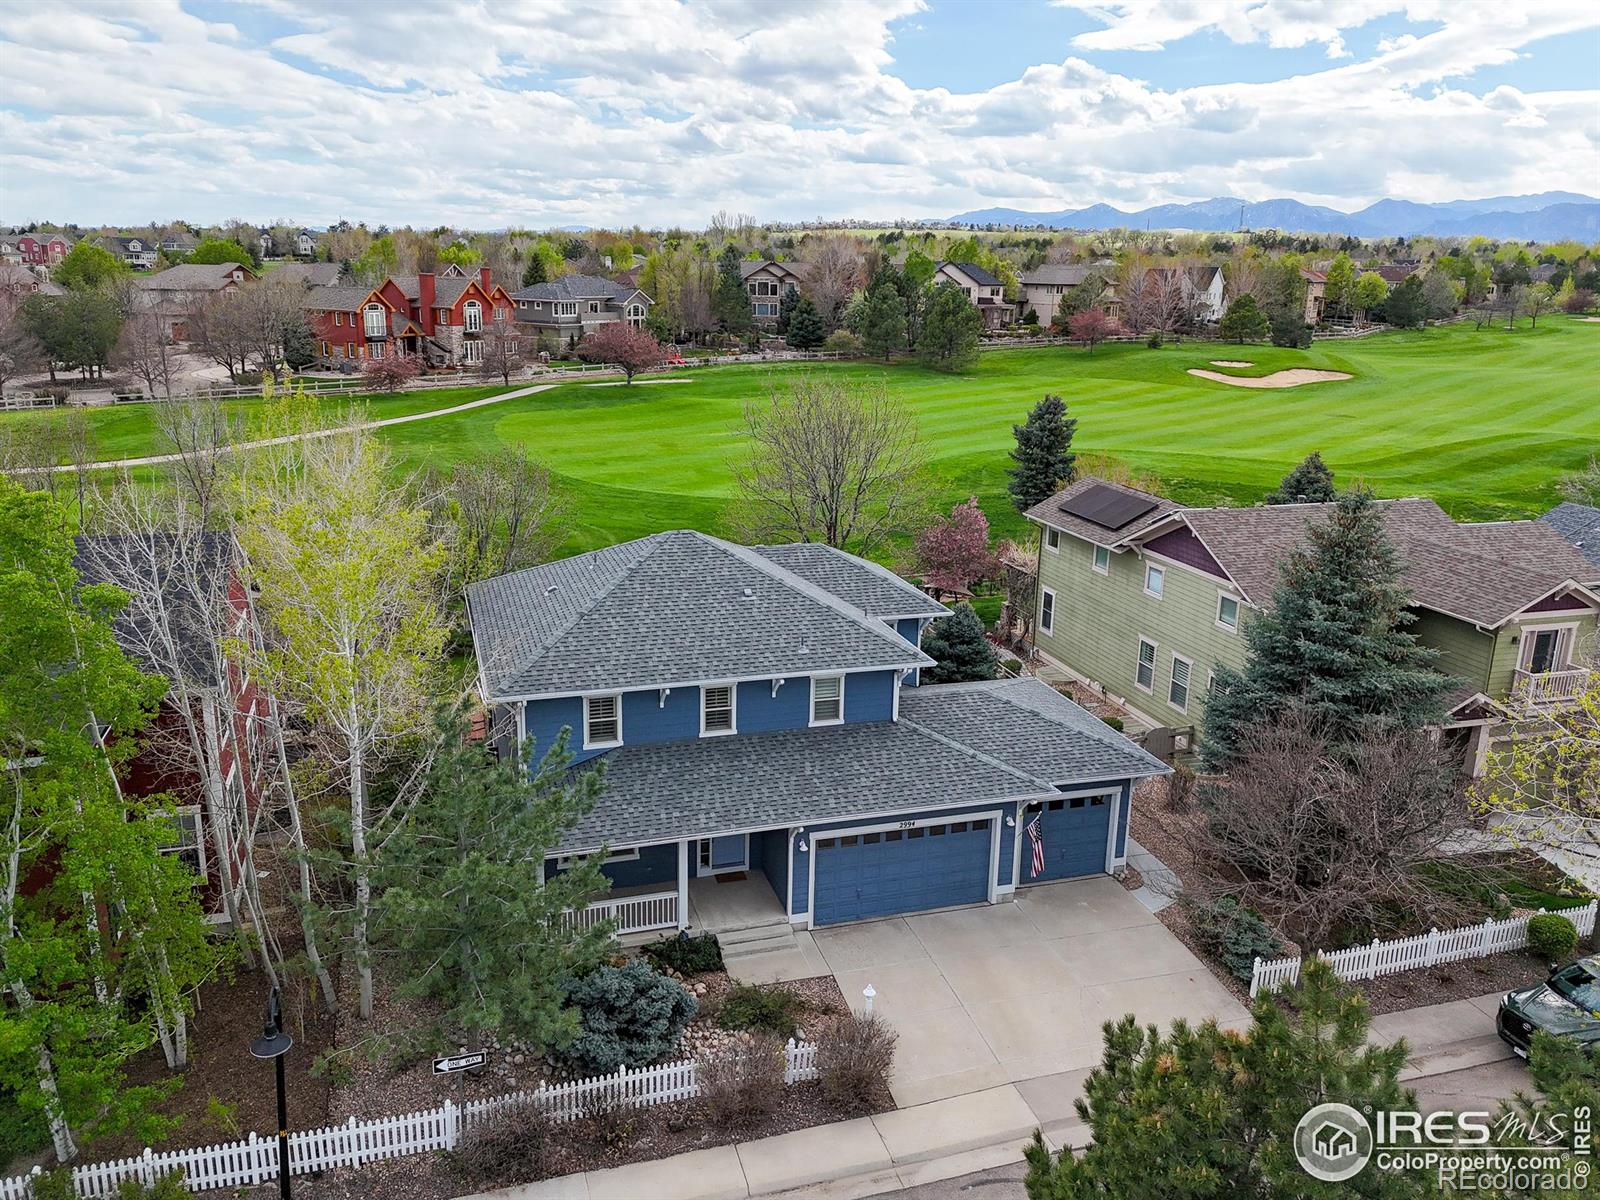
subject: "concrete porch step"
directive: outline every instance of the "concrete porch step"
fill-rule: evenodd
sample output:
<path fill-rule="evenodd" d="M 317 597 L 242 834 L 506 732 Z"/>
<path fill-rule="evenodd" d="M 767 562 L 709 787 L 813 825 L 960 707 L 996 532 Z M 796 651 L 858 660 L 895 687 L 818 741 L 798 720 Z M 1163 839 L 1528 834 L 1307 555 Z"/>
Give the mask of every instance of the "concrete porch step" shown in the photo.
<path fill-rule="evenodd" d="M 716 933 L 725 959 L 742 957 L 762 953 L 791 950 L 797 947 L 792 929 L 786 920 L 761 926 Z"/>

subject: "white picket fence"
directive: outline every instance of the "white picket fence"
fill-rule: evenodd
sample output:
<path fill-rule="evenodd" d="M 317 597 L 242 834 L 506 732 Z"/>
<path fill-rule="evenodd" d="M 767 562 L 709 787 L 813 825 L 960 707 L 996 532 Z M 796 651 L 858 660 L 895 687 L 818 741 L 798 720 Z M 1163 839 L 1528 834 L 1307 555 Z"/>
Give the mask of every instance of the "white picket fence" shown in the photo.
<path fill-rule="evenodd" d="M 458 1104 L 451 1102 L 427 1111 L 361 1121 L 353 1117 L 344 1124 L 289 1134 L 290 1175 L 302 1175 L 414 1154 L 452 1149 L 477 1125 L 506 1110 L 539 1105 L 558 1123 L 573 1120 L 598 1107 L 643 1107 L 692 1098 L 700 1092 L 694 1060 L 681 1061 L 559 1084 Z M 245 1140 L 214 1146 L 159 1152 L 147 1149 L 138 1157 L 73 1167 L 74 1194 L 84 1199 L 112 1197 L 121 1181 L 130 1178 L 149 1184 L 174 1171 L 182 1172 L 186 1185 L 194 1191 L 251 1186 L 276 1180 L 278 1167 L 277 1139 L 252 1134 Z M 817 1079 L 817 1045 L 790 1040 L 785 1047 L 785 1084 Z M 0 1179 L 0 1200 L 31 1200 L 30 1179 L 40 1173 L 36 1167 L 32 1175 Z"/>
<path fill-rule="evenodd" d="M 1315 956 L 1328 962 L 1341 980 L 1356 981 L 1526 948 L 1530 914 L 1442 932 L 1434 928 L 1427 933 L 1389 941 L 1374 940 L 1371 944 L 1330 952 L 1318 951 Z M 1254 959 L 1250 995 L 1297 983 L 1303 959 L 1298 956 L 1270 960 Z M 1572 921 L 1580 937 L 1590 936 L 1594 931 L 1599 901 L 1558 913 Z"/>

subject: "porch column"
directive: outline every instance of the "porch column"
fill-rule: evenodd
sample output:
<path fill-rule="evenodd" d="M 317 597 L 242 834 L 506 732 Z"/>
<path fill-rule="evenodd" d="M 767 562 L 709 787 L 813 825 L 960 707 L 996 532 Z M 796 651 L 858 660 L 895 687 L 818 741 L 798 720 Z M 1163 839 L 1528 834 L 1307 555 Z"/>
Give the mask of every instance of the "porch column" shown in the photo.
<path fill-rule="evenodd" d="M 1473 778 L 1480 778 L 1486 773 L 1488 758 L 1491 746 L 1490 724 L 1486 722 L 1476 727 L 1470 747 L 1471 759 L 1471 774 Z"/>
<path fill-rule="evenodd" d="M 677 923 L 680 931 L 688 928 L 689 841 L 685 839 L 678 842 L 678 883 L 677 906 Z"/>

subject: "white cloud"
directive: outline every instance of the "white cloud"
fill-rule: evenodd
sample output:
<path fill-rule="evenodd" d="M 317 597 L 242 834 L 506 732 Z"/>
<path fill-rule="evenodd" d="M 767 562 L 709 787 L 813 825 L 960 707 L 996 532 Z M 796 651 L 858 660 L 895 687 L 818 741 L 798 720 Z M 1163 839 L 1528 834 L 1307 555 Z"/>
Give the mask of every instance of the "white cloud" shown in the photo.
<path fill-rule="evenodd" d="M 473 225 L 584 223 L 698 224 L 718 208 L 790 220 L 819 215 L 930 216 L 997 203 L 1052 210 L 1104 200 L 1126 206 L 1220 195 L 1284 195 L 1351 208 L 1388 193 L 1418 200 L 1591 185 L 1599 173 L 1596 92 L 1471 91 L 1472 71 L 1513 60 L 1537 39 L 1595 29 L 1600 19 L 1571 4 L 1478 7 L 1445 0 L 1296 0 L 1292 3 L 1126 0 L 1095 11 L 1108 27 L 1080 38 L 1074 56 L 1030 66 L 1014 79 L 977 93 L 912 88 L 894 74 L 894 23 L 924 9 L 922 0 L 819 4 L 812 0 L 617 0 L 613 4 L 392 1 L 351 11 L 316 0 L 259 0 L 229 24 L 202 21 L 170 0 L 113 10 L 92 0 L 64 0 L 49 10 L 0 6 L 0 216 L 122 223 L 176 216 Z M 1241 44 L 1321 47 L 1338 65 L 1289 80 L 1168 89 L 1095 66 L 1096 50 L 1159 46 L 1207 29 Z M 1344 34 L 1401 8 L 1418 32 L 1386 37 L 1370 57 L 1351 56 Z"/>

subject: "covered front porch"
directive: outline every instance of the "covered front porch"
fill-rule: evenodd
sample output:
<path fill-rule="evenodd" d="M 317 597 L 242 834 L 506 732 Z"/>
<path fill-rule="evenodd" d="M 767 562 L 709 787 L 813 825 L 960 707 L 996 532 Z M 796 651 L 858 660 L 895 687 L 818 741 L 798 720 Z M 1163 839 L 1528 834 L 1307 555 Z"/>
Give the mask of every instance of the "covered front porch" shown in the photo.
<path fill-rule="evenodd" d="M 789 874 L 789 830 L 780 829 L 727 837 L 688 839 L 612 852 L 601 870 L 613 882 L 608 894 L 580 910 L 568 910 L 568 921 L 582 927 L 613 919 L 620 938 L 659 936 L 663 931 L 690 930 L 723 933 L 789 922 L 788 906 L 781 894 Z M 547 861 L 547 877 L 565 868 L 565 860 Z"/>

